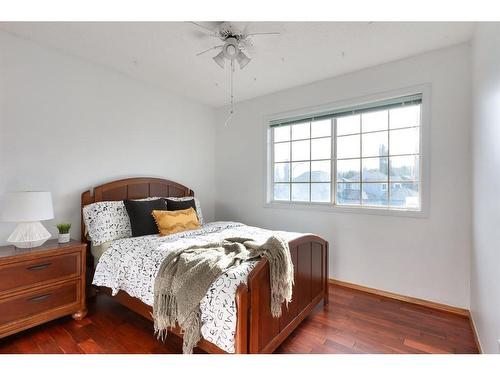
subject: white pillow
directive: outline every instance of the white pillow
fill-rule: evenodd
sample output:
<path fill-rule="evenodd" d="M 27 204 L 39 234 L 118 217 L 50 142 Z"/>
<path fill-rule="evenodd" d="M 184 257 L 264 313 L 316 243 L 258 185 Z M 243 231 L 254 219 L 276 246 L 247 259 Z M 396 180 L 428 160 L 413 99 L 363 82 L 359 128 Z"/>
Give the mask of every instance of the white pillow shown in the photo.
<path fill-rule="evenodd" d="M 91 241 L 93 246 L 98 246 L 106 242 L 118 239 L 131 237 L 132 235 L 130 220 L 123 201 L 103 201 L 87 205 L 83 209 L 83 218 L 87 234 Z"/>

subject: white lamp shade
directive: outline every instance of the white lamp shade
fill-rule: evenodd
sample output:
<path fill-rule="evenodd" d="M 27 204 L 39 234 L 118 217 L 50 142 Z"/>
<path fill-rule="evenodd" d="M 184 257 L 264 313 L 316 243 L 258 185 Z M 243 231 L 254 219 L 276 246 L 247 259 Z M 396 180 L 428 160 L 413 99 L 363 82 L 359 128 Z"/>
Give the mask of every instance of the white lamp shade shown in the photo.
<path fill-rule="evenodd" d="M 49 192 L 13 192 L 11 193 L 6 193 L 2 198 L 0 206 L 0 220 L 8 222 L 34 222 L 53 219 L 54 215 L 51 193 Z"/>

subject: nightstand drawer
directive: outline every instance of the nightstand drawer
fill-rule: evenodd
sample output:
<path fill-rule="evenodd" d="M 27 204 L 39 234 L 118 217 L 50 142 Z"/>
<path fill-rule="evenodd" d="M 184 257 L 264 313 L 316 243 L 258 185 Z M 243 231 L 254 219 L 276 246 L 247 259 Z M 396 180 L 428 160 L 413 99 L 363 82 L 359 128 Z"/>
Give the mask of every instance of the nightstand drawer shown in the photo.
<path fill-rule="evenodd" d="M 35 285 L 41 283 L 49 282 L 61 279 L 80 276 L 81 270 L 81 257 L 79 251 L 74 253 L 66 254 L 49 257 L 44 257 L 39 259 L 5 265 L 0 267 L 0 293 L 4 293 L 8 291 L 14 291 Z"/>
<path fill-rule="evenodd" d="M 79 303 L 80 293 L 80 280 L 49 287 L 35 291 L 21 294 L 4 300 L 0 300 L 0 326 L 12 322 L 34 317 L 39 314 L 48 313 L 54 310 L 68 306 L 74 305 Z"/>

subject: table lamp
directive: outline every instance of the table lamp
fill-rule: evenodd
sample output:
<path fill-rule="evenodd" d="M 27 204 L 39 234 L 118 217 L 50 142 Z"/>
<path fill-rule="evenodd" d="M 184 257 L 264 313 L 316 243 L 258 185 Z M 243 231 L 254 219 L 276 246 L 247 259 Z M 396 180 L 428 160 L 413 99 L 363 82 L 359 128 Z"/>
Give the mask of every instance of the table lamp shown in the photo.
<path fill-rule="evenodd" d="M 10 243 L 19 248 L 31 248 L 40 246 L 52 236 L 47 230 L 39 221 L 53 219 L 54 217 L 51 192 L 29 192 L 18 192 L 6 193 L 2 198 L 0 208 L 0 221 L 15 222 L 19 223 L 7 240 Z"/>

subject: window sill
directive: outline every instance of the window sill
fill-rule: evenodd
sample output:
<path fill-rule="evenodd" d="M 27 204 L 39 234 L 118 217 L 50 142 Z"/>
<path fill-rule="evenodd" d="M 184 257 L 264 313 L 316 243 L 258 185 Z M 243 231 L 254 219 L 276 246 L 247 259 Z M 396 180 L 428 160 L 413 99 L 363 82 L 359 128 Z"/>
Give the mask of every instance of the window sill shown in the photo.
<path fill-rule="evenodd" d="M 336 213 L 364 214 L 373 215 L 419 218 L 427 218 L 428 216 L 427 212 L 423 209 L 419 210 L 397 209 L 391 209 L 374 207 L 344 206 L 338 206 L 330 203 L 292 202 L 281 202 L 273 201 L 264 203 L 264 208 L 284 209 L 305 210 L 322 211 Z"/>

